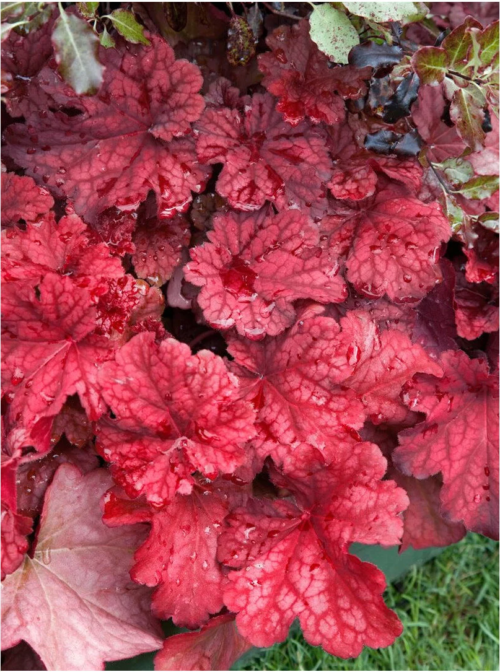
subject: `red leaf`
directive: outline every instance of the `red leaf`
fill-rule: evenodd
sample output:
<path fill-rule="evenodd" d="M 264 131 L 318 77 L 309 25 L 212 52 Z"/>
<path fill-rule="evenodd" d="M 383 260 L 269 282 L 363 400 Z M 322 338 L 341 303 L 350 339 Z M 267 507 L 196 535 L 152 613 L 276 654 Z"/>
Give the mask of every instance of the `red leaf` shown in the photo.
<path fill-rule="evenodd" d="M 215 327 L 225 329 L 235 326 L 239 333 L 256 341 L 267 335 L 277 335 L 294 322 L 295 314 L 292 301 L 303 298 L 311 298 L 324 303 L 343 301 L 346 296 L 345 282 L 338 275 L 339 265 L 334 249 L 330 250 L 321 240 L 319 227 L 306 215 L 294 209 L 274 216 L 269 208 L 264 208 L 257 213 L 220 215 L 214 220 L 214 231 L 207 234 L 210 242 L 191 249 L 191 261 L 185 268 L 185 279 L 203 288 L 197 300 L 208 322 Z"/>
<path fill-rule="evenodd" d="M 403 475 L 397 469 L 390 469 L 389 475 L 398 485 L 406 491 L 410 501 L 408 508 L 404 511 L 404 530 L 400 552 L 404 552 L 411 546 L 416 550 L 425 548 L 446 546 L 456 543 L 466 535 L 466 529 L 462 523 L 449 522 L 442 516 L 441 509 L 440 495 L 442 486 L 438 477 L 434 477 L 422 480 Z"/>
<path fill-rule="evenodd" d="M 364 96 L 367 90 L 365 80 L 369 79 L 372 71 L 370 67 L 361 69 L 350 67 L 329 67 L 330 62 L 326 55 L 320 51 L 309 35 L 309 21 L 303 20 L 291 27 L 282 25 L 267 37 L 266 42 L 271 51 L 260 55 L 258 59 L 260 71 L 265 74 L 262 84 L 279 99 L 276 108 L 287 122 L 295 126 L 307 116 L 316 124 L 322 122 L 333 124 L 343 121 L 345 114 L 344 98 L 355 99 Z"/>
<path fill-rule="evenodd" d="M 292 129 L 274 109 L 274 98 L 268 94 L 256 94 L 244 99 L 244 111 L 222 107 L 207 107 L 196 126 L 198 158 L 201 162 L 210 164 L 223 163 L 224 167 L 217 181 L 217 192 L 228 199 L 228 204 L 237 209 L 247 211 L 260 209 L 267 200 L 275 202 L 280 209 L 293 206 L 303 209 L 313 206 L 320 212 L 326 205 L 323 183 L 329 180 L 331 169 L 323 131 L 314 129 L 304 122 Z"/>
<path fill-rule="evenodd" d="M 7 110 L 14 117 L 27 116 L 39 109 L 43 109 L 42 105 L 48 103 L 48 97 L 39 86 L 37 75 L 51 56 L 53 51 L 51 39 L 54 22 L 59 13 L 55 7 L 52 16 L 36 30 L 31 29 L 20 37 L 18 31 L 12 30 L 6 40 L 2 42 L 2 95 L 6 94 L 5 99 Z M 8 91 L 3 91 L 5 86 Z"/>
<path fill-rule="evenodd" d="M 419 345 L 412 345 L 408 336 L 392 328 L 378 335 L 376 326 L 366 312 L 352 311 L 338 323 L 332 318 L 315 315 L 313 310 L 299 316 L 299 320 L 289 331 L 275 339 L 267 338 L 259 344 L 233 337 L 229 339 L 229 352 L 235 359 L 234 371 L 241 377 L 242 394 L 253 403 L 258 412 L 257 421 L 264 430 L 266 440 L 257 447 L 259 454 L 268 454 L 288 471 L 307 467 L 322 461 L 330 463 L 341 450 L 360 439 L 357 433 L 368 415 L 379 423 L 385 420 L 399 422 L 406 417 L 407 411 L 399 398 L 404 384 L 418 371 L 440 374 L 441 368 L 428 357 Z"/>
<path fill-rule="evenodd" d="M 444 483 L 441 495 L 443 510 L 451 521 L 463 521 L 467 529 L 498 539 L 498 415 L 498 389 L 496 376 L 489 374 L 487 361 L 483 359 L 470 360 L 464 352 L 445 352 L 440 359 L 445 375 L 440 380 L 430 376 L 418 376 L 407 390 L 406 399 L 411 409 L 427 414 L 426 420 L 413 428 L 405 430 L 400 434 L 400 446 L 394 453 L 396 464 L 404 473 L 420 478 L 426 478 L 437 473 L 442 473 Z"/>
<path fill-rule="evenodd" d="M 117 422 L 106 421 L 99 425 L 99 450 L 106 459 L 114 464 L 114 473 L 131 497 L 144 493 L 152 504 L 160 506 L 172 499 L 176 490 L 186 493 L 190 492 L 192 480 L 190 474 L 197 469 L 212 479 L 220 472 L 230 473 L 245 461 L 244 443 L 254 435 L 254 414 L 249 404 L 238 400 L 237 380 L 227 371 L 223 359 L 204 349 L 193 356 L 188 346 L 170 338 L 157 345 L 153 334 L 143 333 L 135 337 L 118 351 L 116 361 L 107 363 L 100 377 L 104 397 L 117 417 Z"/>
<path fill-rule="evenodd" d="M 155 656 L 155 671 L 166 670 L 173 671 L 180 670 L 229 670 L 232 666 L 252 645 L 238 633 L 235 623 L 235 618 L 233 614 L 225 614 L 211 619 L 200 631 L 172 636 L 165 639 L 162 650 Z"/>
<path fill-rule="evenodd" d="M 2 295 L 4 337 L 2 342 L 4 353 L 4 391 L 10 395 L 9 419 L 20 423 L 30 431 L 35 424 L 45 418 L 51 418 L 59 413 L 67 397 L 77 392 L 90 420 L 96 420 L 104 410 L 97 382 L 97 375 L 100 364 L 112 354 L 108 343 L 91 335 L 95 327 L 96 311 L 89 291 L 76 286 L 70 278 L 48 272 L 38 287 L 40 299 L 29 285 L 17 283 L 4 284 Z"/>
<path fill-rule="evenodd" d="M 16 227 L 5 232 L 2 241 L 2 272 L 4 280 L 29 280 L 34 286 L 50 271 L 74 278 L 78 286 L 87 288 L 95 298 L 108 291 L 108 280 L 124 277 L 124 270 L 120 259 L 111 255 L 108 245 L 104 243 L 90 244 L 87 227 L 77 215 L 67 215 L 57 223 L 52 212 L 42 220 L 28 225 L 24 231 Z"/>
<path fill-rule="evenodd" d="M 131 259 L 138 277 L 146 279 L 153 285 L 161 286 L 170 278 L 175 267 L 180 263 L 182 247 L 189 244 L 190 238 L 189 225 L 184 217 L 178 216 L 165 222 L 153 217 L 140 222 L 133 236 L 133 242 L 135 246 L 135 253 Z"/>
<path fill-rule="evenodd" d="M 347 259 L 347 278 L 359 292 L 371 298 L 378 298 L 386 294 L 393 301 L 415 301 L 424 297 L 440 279 L 440 271 L 436 263 L 441 242 L 449 240 L 451 232 L 450 226 L 437 203 L 425 204 L 415 198 L 398 198 L 390 188 L 380 192 L 374 201 L 366 202 L 354 210 L 341 207 L 336 208 L 336 213 L 322 221 L 322 227 L 334 237 L 341 238 L 349 253 Z"/>
<path fill-rule="evenodd" d="M 25 554 L 29 547 L 27 537 L 32 531 L 32 518 L 18 514 L 2 501 L 1 514 L 1 580 L 3 581 L 6 576 L 13 573 L 22 564 Z"/>
<path fill-rule="evenodd" d="M 106 470 L 96 470 L 83 477 L 77 468 L 69 465 L 61 465 L 47 493 L 35 550 L 32 558 L 26 557 L 22 566 L 4 581 L 2 605 L 2 648 L 11 647 L 24 640 L 34 648 L 48 669 L 80 669 L 103 670 L 105 661 L 118 660 L 156 649 L 161 645 L 160 629 L 149 613 L 147 592 L 131 583 L 128 572 L 131 564 L 131 553 L 144 536 L 140 526 L 117 530 L 109 529 L 101 522 L 100 499 L 111 481 Z M 63 642 L 70 642 L 72 646 L 63 646 Z"/>
<path fill-rule="evenodd" d="M 467 146 L 457 133 L 455 126 L 445 124 L 442 120 L 445 109 L 445 100 L 441 86 L 424 86 L 419 88 L 418 102 L 412 109 L 412 118 L 416 125 L 419 133 L 426 142 L 427 146 L 426 156 L 433 162 L 441 162 L 452 157 L 459 157 Z"/>
<path fill-rule="evenodd" d="M 2 227 L 9 227 L 14 225 L 21 221 L 28 223 L 36 222 L 40 215 L 46 215 L 52 207 L 54 203 L 53 199 L 46 188 L 37 186 L 32 178 L 23 176 L 19 176 L 12 173 L 2 173 L 1 178 L 2 183 L 1 187 L 2 191 L 2 208 L 1 213 L 2 223 Z"/>
<path fill-rule="evenodd" d="M 157 587 L 153 594 L 153 612 L 164 621 L 172 617 L 177 626 L 196 628 L 207 621 L 210 613 L 217 613 L 223 607 L 222 596 L 223 575 L 216 558 L 217 550 L 217 540 L 222 530 L 222 523 L 226 514 L 227 503 L 209 489 L 196 486 L 190 495 L 177 495 L 169 505 L 149 516 L 152 527 L 148 538 L 135 554 L 135 563 L 131 571 L 132 578 L 138 583 L 152 587 Z M 108 525 L 119 525 L 145 519 L 145 512 L 139 511 L 124 516 L 123 504 L 117 518 L 113 518 L 112 511 L 117 510 L 116 501 L 112 496 L 106 506 L 105 520 Z"/>
<path fill-rule="evenodd" d="M 455 290 L 455 318 L 458 335 L 469 340 L 474 340 L 486 332 L 494 332 L 498 330 L 499 309 L 498 304 L 498 287 L 493 287 L 487 283 L 468 284 L 462 273 L 456 273 L 457 282 Z"/>
<path fill-rule="evenodd" d="M 224 591 L 224 602 L 230 610 L 238 613 L 236 621 L 240 633 L 256 646 L 268 646 L 285 639 L 294 619 L 298 617 L 307 642 L 320 645 L 331 654 L 345 658 L 359 655 L 364 645 L 378 648 L 390 645 L 403 629 L 399 620 L 383 603 L 384 577 L 377 568 L 347 553 L 351 542 L 397 544 L 403 529 L 399 514 L 408 504 L 406 494 L 391 481 L 379 482 L 387 465 L 376 445 L 356 444 L 343 458 L 339 456 L 328 469 L 318 472 L 308 483 L 285 480 L 281 484 L 296 492 L 295 502 L 283 500 L 255 500 L 245 508 L 235 510 L 228 519 L 231 527 L 221 538 L 220 559 L 230 566 L 242 567 L 228 575 L 229 582 Z M 327 491 L 336 495 L 321 501 Z"/>
<path fill-rule="evenodd" d="M 101 51 L 100 59 L 105 68 L 104 81 L 97 96 L 76 98 L 62 80 L 56 80 L 50 90 L 57 93 L 59 104 L 65 108 L 76 108 L 76 115 L 44 110 L 44 115 L 32 114 L 27 125 L 13 125 L 7 130 L 8 154 L 31 175 L 47 184 L 55 194 L 71 198 L 78 214 L 85 215 L 86 221 L 95 221 L 99 213 L 114 205 L 123 210 L 135 210 L 151 190 L 155 191 L 161 216 L 169 217 L 188 208 L 192 191 L 200 192 L 210 172 L 197 163 L 192 140 L 183 136 L 190 131 L 190 124 L 200 116 L 204 103 L 198 92 L 202 83 L 201 73 L 196 66 L 183 60 L 175 60 L 174 52 L 162 38 L 152 36 L 152 47 L 124 45 Z M 46 74 L 44 70 L 39 77 L 40 82 Z"/>

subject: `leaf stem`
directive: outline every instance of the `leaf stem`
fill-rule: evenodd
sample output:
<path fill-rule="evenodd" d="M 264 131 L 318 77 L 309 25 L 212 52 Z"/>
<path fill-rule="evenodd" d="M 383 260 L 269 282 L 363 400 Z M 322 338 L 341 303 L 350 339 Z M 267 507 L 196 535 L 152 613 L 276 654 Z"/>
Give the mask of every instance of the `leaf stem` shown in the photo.
<path fill-rule="evenodd" d="M 275 9 L 266 2 L 263 2 L 264 6 L 271 12 L 276 15 L 295 20 L 300 21 L 302 17 L 298 17 Z"/>

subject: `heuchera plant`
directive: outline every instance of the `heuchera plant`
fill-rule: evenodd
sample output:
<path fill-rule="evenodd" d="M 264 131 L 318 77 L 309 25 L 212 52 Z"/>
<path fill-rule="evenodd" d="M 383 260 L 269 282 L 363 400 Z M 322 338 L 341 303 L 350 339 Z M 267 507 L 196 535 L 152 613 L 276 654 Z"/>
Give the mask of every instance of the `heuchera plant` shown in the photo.
<path fill-rule="evenodd" d="M 105 663 L 156 650 L 155 670 L 227 669 L 249 649 L 282 642 L 297 619 L 307 641 L 343 658 L 358 656 L 364 647 L 388 647 L 403 631 L 398 616 L 384 605 L 385 577 L 377 567 L 356 557 L 352 543 L 420 549 L 457 543 L 469 530 L 498 540 L 498 24 L 494 3 L 396 3 L 344 3 L 326 4 L 278 3 L 134 3 L 105 14 L 104 3 L 9 3 L 2 5 L 2 86 L 4 109 L 2 184 L 2 640 L 6 669 L 103 670 Z M 188 630 L 165 638 L 161 620 Z"/>

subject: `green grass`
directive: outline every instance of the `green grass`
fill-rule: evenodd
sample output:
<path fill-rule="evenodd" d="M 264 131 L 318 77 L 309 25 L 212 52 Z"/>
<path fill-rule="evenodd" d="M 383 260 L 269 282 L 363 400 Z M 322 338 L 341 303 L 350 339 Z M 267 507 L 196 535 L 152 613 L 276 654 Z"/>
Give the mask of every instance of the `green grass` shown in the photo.
<path fill-rule="evenodd" d="M 446 549 L 441 555 L 422 566 L 411 570 L 404 578 L 390 586 L 386 593 L 386 603 L 398 613 L 404 625 L 404 633 L 391 647 L 377 651 L 367 649 L 356 659 L 345 661 L 328 655 L 321 649 L 308 645 L 300 634 L 294 634 L 286 641 L 250 659 L 242 669 L 253 670 L 498 670 L 498 610 L 499 606 L 498 591 L 499 574 L 498 557 L 498 544 L 477 535 L 470 535 L 461 542 Z"/>

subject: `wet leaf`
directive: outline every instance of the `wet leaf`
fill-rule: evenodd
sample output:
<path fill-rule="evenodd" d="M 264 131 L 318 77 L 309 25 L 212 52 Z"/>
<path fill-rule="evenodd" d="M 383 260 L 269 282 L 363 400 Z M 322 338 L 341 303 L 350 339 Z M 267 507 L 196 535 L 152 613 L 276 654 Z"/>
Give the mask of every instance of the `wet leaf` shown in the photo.
<path fill-rule="evenodd" d="M 459 191 L 463 196 L 469 199 L 479 200 L 486 199 L 498 190 L 499 186 L 499 176 L 476 176 L 465 183 Z"/>
<path fill-rule="evenodd" d="M 56 60 L 59 66 L 59 70 L 63 77 L 72 87 L 77 94 L 93 94 L 99 89 L 103 78 L 103 67 L 99 61 L 98 55 L 99 47 L 99 40 L 90 27 L 86 22 L 73 14 L 68 14 L 63 9 L 55 24 L 52 37 Z"/>
<path fill-rule="evenodd" d="M 318 45 L 319 49 L 336 62 L 342 64 L 348 64 L 348 56 L 351 49 L 359 44 L 359 37 L 356 30 L 345 14 L 326 3 L 324 4 L 315 6 L 310 18 L 310 31 L 311 39 Z"/>
<path fill-rule="evenodd" d="M 403 52 L 402 48 L 396 45 L 390 45 L 386 43 L 380 44 L 370 41 L 355 46 L 349 53 L 349 64 L 361 68 L 361 67 L 370 66 L 374 68 L 382 68 L 399 63 L 403 56 Z"/>
<path fill-rule="evenodd" d="M 115 29 L 129 42 L 136 44 L 150 45 L 150 41 L 144 36 L 144 27 L 137 22 L 132 12 L 124 9 L 117 9 L 107 16 L 112 22 Z"/>

